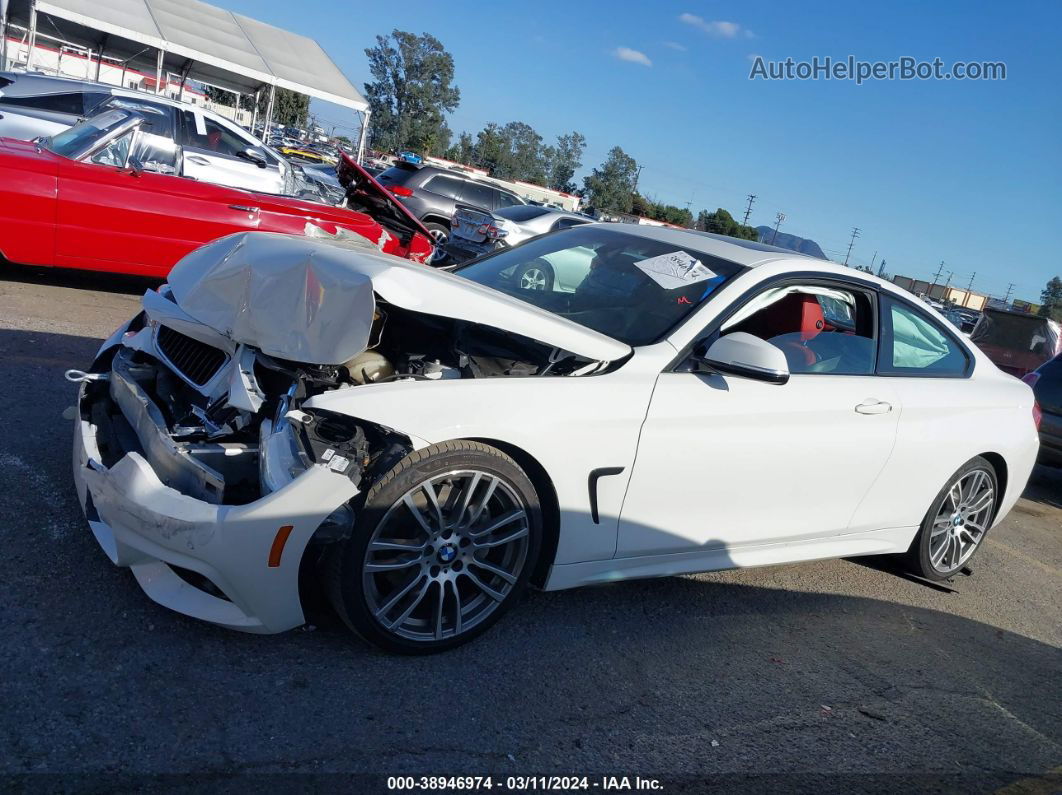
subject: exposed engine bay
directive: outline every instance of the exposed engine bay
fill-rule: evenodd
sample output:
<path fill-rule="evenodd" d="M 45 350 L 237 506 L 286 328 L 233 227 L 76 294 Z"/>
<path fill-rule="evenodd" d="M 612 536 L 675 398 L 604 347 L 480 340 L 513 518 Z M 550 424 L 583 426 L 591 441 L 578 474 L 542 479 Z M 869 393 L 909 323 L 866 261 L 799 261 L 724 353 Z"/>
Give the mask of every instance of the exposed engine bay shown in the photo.
<path fill-rule="evenodd" d="M 91 369 L 98 375 L 88 375 L 82 418 L 100 430 L 98 438 L 103 466 L 111 467 L 131 449 L 142 453 L 165 484 L 186 495 L 222 506 L 250 503 L 279 488 L 312 465 L 321 464 L 347 476 L 364 491 L 363 483 L 384 473 L 413 448 L 402 433 L 340 414 L 301 408 L 306 399 L 332 389 L 371 388 L 372 384 L 396 381 L 435 381 L 464 378 L 577 376 L 602 371 L 603 364 L 526 338 L 472 322 L 414 312 L 377 299 L 368 347 L 342 364 L 309 364 L 276 357 L 242 344 L 217 347 L 190 335 L 151 316 L 164 314 L 159 301 L 174 304 L 172 293 L 165 285 L 123 331 L 121 343 L 104 352 Z M 197 336 L 208 337 L 216 333 L 204 327 Z M 216 344 L 229 342 L 218 336 Z"/>

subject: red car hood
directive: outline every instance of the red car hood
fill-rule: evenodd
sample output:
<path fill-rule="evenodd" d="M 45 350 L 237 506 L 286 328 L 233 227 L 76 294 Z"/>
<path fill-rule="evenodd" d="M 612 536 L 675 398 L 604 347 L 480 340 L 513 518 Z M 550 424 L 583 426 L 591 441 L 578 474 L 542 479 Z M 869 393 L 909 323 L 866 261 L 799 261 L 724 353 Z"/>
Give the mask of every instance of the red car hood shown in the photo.
<path fill-rule="evenodd" d="M 347 154 L 341 152 L 341 158 L 337 171 L 338 179 L 345 190 L 377 202 L 382 201 L 396 208 L 408 221 L 413 227 L 430 241 L 432 238 L 431 234 L 419 220 L 392 194 L 383 187 L 378 181 Z"/>

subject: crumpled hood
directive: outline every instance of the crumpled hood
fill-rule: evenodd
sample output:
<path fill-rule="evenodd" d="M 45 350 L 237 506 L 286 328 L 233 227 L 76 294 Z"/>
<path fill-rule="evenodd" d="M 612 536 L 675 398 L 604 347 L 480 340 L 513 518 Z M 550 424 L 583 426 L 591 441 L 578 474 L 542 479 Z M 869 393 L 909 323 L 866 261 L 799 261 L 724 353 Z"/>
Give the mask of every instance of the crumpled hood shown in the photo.
<path fill-rule="evenodd" d="M 168 280 L 174 299 L 188 315 L 238 343 L 253 345 L 267 354 L 294 361 L 318 364 L 343 364 L 368 347 L 376 295 L 403 309 L 478 323 L 509 331 L 596 361 L 615 361 L 631 353 L 628 345 L 459 276 L 384 254 L 366 242 L 355 239 L 327 240 L 263 232 L 245 232 L 223 237 L 190 253 L 171 270 Z"/>

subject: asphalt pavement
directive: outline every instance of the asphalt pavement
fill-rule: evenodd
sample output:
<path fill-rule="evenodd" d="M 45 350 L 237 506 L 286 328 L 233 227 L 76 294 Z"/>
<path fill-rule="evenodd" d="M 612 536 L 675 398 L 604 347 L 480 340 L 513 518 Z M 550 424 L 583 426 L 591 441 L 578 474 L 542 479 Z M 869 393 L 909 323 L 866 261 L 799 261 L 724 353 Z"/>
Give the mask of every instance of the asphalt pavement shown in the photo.
<path fill-rule="evenodd" d="M 363 790 L 385 786 L 383 778 L 356 778 L 357 774 L 655 776 L 671 791 L 698 789 L 704 780 L 756 789 L 907 789 L 1052 791 L 1062 785 L 1062 470 L 1038 469 L 1016 511 L 986 540 L 969 576 L 935 587 L 906 577 L 887 559 L 851 559 L 637 582 L 548 594 L 532 593 L 485 637 L 453 652 L 424 658 L 393 657 L 367 647 L 326 616 L 315 626 L 277 636 L 253 636 L 223 630 L 172 613 L 144 597 L 128 570 L 113 567 L 91 537 L 76 501 L 70 474 L 71 424 L 60 417 L 76 392 L 61 374 L 88 363 L 100 341 L 135 311 L 148 281 L 0 265 L 0 629 L 5 653 L 0 683 L 0 776 L 17 789 L 107 788 L 117 780 L 130 789 L 182 786 L 170 774 L 190 773 L 217 784 L 277 783 Z"/>

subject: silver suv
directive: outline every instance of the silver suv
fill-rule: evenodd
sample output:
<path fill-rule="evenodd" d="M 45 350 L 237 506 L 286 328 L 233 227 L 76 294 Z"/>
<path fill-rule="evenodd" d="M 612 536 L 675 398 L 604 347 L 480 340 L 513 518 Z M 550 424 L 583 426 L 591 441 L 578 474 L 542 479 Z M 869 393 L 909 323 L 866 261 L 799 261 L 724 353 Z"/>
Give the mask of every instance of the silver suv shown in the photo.
<path fill-rule="evenodd" d="M 111 108 L 121 108 L 140 111 L 150 118 L 156 134 L 171 138 L 175 146 L 182 146 L 181 175 L 210 183 L 274 194 L 293 193 L 294 178 L 291 165 L 280 155 L 234 123 L 204 108 L 160 96 L 95 82 L 21 72 L 0 72 L 0 136 L 27 140 L 51 136 L 68 128 L 81 119 Z"/>

